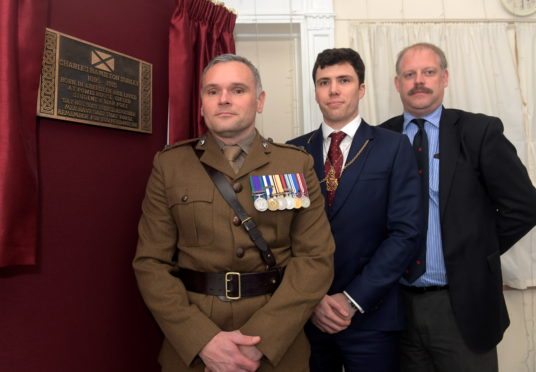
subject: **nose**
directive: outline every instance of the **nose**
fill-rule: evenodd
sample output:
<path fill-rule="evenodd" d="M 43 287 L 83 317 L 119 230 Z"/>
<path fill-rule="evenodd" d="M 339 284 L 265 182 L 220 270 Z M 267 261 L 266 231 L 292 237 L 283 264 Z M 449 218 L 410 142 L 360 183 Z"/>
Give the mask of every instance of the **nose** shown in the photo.
<path fill-rule="evenodd" d="M 217 102 L 221 105 L 224 105 L 229 103 L 229 95 L 227 91 L 228 90 L 222 90 L 222 91 L 219 97 L 219 102 Z"/>
<path fill-rule="evenodd" d="M 423 73 L 419 71 L 420 72 L 416 72 L 415 77 L 415 84 L 423 84 L 424 82 L 424 75 Z"/>
<path fill-rule="evenodd" d="M 339 93 L 339 87 L 337 83 L 335 82 L 330 82 L 329 87 L 329 94 L 332 95 L 338 95 Z"/>

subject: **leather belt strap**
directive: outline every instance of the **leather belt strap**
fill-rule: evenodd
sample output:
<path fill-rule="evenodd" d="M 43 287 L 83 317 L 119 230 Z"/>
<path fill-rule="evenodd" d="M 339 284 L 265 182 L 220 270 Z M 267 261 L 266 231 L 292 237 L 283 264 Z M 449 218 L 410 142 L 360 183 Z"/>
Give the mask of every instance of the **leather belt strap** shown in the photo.
<path fill-rule="evenodd" d="M 251 272 L 247 273 L 231 272 L 220 273 L 200 272 L 187 269 L 181 269 L 177 272 L 172 272 L 173 275 L 181 279 L 186 289 L 190 291 L 209 295 L 218 296 L 225 300 L 237 300 L 243 298 L 252 297 L 272 293 L 277 289 L 283 277 L 284 272 L 284 268 L 278 268 L 263 272 Z"/>
<path fill-rule="evenodd" d="M 248 215 L 239 202 L 233 189 L 223 174 L 205 163 L 203 163 L 204 167 L 223 197 L 232 208 L 241 221 L 242 226 L 244 227 L 251 239 L 259 250 L 263 260 L 270 269 L 277 264 L 274 256 L 263 236 L 250 216 Z"/>
<path fill-rule="evenodd" d="M 413 286 L 401 285 L 401 287 L 404 291 L 416 294 L 423 294 L 429 292 L 439 291 L 448 289 L 448 285 L 440 286 L 429 286 L 421 287 Z"/>

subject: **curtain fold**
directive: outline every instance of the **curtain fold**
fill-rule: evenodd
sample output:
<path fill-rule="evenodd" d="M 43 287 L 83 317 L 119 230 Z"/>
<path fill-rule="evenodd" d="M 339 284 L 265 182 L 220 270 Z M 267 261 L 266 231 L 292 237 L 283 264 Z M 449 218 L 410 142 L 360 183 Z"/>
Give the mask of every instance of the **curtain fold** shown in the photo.
<path fill-rule="evenodd" d="M 393 83 L 397 53 L 405 47 L 418 42 L 430 42 L 442 48 L 446 54 L 449 65 L 449 87 L 445 90 L 444 105 L 473 112 L 480 112 L 501 118 L 505 127 L 505 135 L 515 146 L 534 181 L 534 137 L 536 121 L 534 121 L 536 85 L 534 72 L 536 31 L 535 25 L 516 25 L 515 31 L 508 23 L 458 23 L 454 22 L 438 23 L 405 23 L 365 23 L 355 24 L 350 27 L 351 46 L 361 54 L 368 69 L 365 80 L 367 92 L 360 104 L 360 113 L 369 122 L 378 124 L 393 116 L 401 114 L 403 109 Z M 521 289 L 536 285 L 536 229 L 533 229 L 511 249 L 501 257 L 504 283 L 512 287 Z"/>
<path fill-rule="evenodd" d="M 169 100 L 168 143 L 198 136 L 206 133 L 206 128 L 200 113 L 199 79 L 206 64 L 217 55 L 225 53 L 235 53 L 235 45 L 233 37 L 233 31 L 237 16 L 221 5 L 217 5 L 208 0 L 177 0 L 176 8 L 171 21 L 169 39 Z"/>
<path fill-rule="evenodd" d="M 38 216 L 38 184 L 36 115 L 37 96 L 48 10 L 48 0 L 1 0 L 0 5 L 0 223 L 0 267 L 16 265 L 30 265 L 36 263 Z"/>

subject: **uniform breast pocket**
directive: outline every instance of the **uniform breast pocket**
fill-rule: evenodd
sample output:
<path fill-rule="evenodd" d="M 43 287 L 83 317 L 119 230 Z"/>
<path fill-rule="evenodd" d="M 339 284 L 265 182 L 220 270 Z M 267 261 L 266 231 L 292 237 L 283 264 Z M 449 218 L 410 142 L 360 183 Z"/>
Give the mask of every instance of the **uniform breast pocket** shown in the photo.
<path fill-rule="evenodd" d="M 210 244 L 213 240 L 213 231 L 214 227 L 213 222 L 213 203 L 214 191 L 212 188 L 208 189 L 204 189 L 200 187 L 171 187 L 167 191 L 169 206 L 178 228 L 179 244 L 185 246 L 200 246 Z"/>

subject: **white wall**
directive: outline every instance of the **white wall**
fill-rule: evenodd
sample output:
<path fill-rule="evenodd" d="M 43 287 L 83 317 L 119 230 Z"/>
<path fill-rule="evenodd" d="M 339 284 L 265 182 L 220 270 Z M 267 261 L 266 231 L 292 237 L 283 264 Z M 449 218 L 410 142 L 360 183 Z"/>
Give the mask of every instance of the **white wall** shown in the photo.
<path fill-rule="evenodd" d="M 299 98 L 296 94 L 299 79 L 299 75 L 293 74 L 294 61 L 296 57 L 294 53 L 296 49 L 296 40 L 281 37 L 273 33 L 261 39 L 243 36 L 236 37 L 236 54 L 247 56 L 259 70 L 263 87 L 266 93 L 266 98 L 263 113 L 256 117 L 256 127 L 265 138 L 271 138 L 277 142 L 284 142 L 293 137 L 299 132 L 301 122 Z M 241 27 L 237 25 L 239 32 Z"/>

